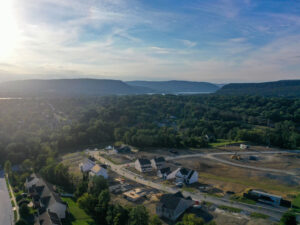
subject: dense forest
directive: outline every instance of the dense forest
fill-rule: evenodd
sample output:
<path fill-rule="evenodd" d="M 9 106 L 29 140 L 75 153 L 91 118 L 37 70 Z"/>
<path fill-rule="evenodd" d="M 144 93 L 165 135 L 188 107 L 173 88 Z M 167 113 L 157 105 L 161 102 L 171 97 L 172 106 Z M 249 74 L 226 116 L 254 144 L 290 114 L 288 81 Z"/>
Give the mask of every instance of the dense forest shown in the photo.
<path fill-rule="evenodd" d="M 52 157 L 62 152 L 78 150 L 83 147 L 120 141 L 141 148 L 150 147 L 195 148 L 208 147 L 210 143 L 220 139 L 249 141 L 259 144 L 294 149 L 300 146 L 300 99 L 272 98 L 252 96 L 191 95 L 187 96 L 164 95 L 140 95 L 136 96 L 123 96 L 88 98 L 32 99 L 20 99 L 0 100 L 0 157 L 2 162 L 7 159 L 14 164 L 18 164 L 29 158 L 36 162 L 36 169 L 40 169 L 45 163 L 48 156 Z"/>
<path fill-rule="evenodd" d="M 300 95 L 300 80 L 282 80 L 280 81 L 271 82 L 255 83 L 235 83 L 227 84 L 217 91 L 218 94 L 225 95 L 254 95 L 280 97 L 299 97 Z"/>

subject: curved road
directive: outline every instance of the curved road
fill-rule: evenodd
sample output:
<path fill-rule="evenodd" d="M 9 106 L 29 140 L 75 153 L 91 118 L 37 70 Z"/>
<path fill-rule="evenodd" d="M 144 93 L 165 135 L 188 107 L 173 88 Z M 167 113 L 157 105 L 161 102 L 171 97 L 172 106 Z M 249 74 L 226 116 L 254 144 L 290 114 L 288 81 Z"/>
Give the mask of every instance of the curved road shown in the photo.
<path fill-rule="evenodd" d="M 166 160 L 172 160 L 188 158 L 197 157 L 201 157 L 206 158 L 226 164 L 233 166 L 238 167 L 256 170 L 262 171 L 264 172 L 281 173 L 289 175 L 297 176 L 300 174 L 295 173 L 295 172 L 283 170 L 267 168 L 254 166 L 246 165 L 229 161 L 224 159 L 221 159 L 214 156 L 221 155 L 232 155 L 236 153 L 237 152 L 219 152 L 217 153 L 205 153 L 191 154 L 178 156 L 170 157 L 166 157 Z M 258 152 L 254 151 L 242 152 L 238 152 L 239 155 L 250 155 L 269 154 L 274 154 L 291 153 L 295 153 L 299 154 L 300 152 L 300 151 L 296 150 L 294 151 L 274 151 Z"/>
<path fill-rule="evenodd" d="M 223 205 L 238 208 L 248 212 L 256 212 L 264 214 L 270 216 L 274 220 L 279 221 L 283 213 L 287 211 L 287 208 L 269 206 L 267 205 L 254 205 L 243 203 L 238 202 L 234 202 L 224 198 L 219 198 L 211 196 L 204 195 L 199 193 L 195 194 L 186 191 L 182 191 L 185 197 L 190 196 L 193 200 L 200 201 L 207 201 L 212 203 L 216 205 Z M 125 167 L 129 164 L 117 165 L 106 159 L 100 156 L 98 151 L 90 151 L 89 154 L 96 158 L 96 159 L 102 163 L 109 165 L 112 170 L 122 176 L 126 177 L 126 178 L 147 186 L 163 191 L 171 193 L 175 193 L 182 190 L 178 189 L 180 188 L 175 188 L 169 187 L 160 183 L 156 183 L 150 180 L 147 180 L 141 176 L 125 169 Z M 182 158 L 192 157 L 190 154 L 185 156 L 171 157 L 167 157 L 168 160 Z M 200 154 L 194 154 L 193 157 L 197 156 Z M 200 155 L 203 156 L 203 154 Z"/>

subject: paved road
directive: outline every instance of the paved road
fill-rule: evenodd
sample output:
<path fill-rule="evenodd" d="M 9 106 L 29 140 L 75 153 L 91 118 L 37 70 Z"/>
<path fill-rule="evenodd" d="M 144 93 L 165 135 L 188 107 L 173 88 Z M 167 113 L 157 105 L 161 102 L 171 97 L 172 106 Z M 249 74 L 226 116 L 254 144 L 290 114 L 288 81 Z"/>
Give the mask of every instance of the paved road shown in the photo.
<path fill-rule="evenodd" d="M 227 199 L 204 195 L 199 193 L 195 194 L 189 192 L 183 191 L 184 196 L 190 196 L 193 200 L 198 201 L 207 201 L 217 205 L 223 205 L 238 208 L 248 212 L 257 212 L 262 213 L 269 216 L 274 220 L 280 220 L 282 214 L 287 210 L 286 208 L 269 206 L 267 205 L 254 205 L 236 202 L 233 202 Z M 89 153 L 102 163 L 109 165 L 112 170 L 120 175 L 139 183 L 159 190 L 171 193 L 176 193 L 177 191 L 181 191 L 180 189 L 171 187 L 145 179 L 145 178 L 126 169 L 127 164 L 119 165 L 114 164 L 108 160 L 100 156 L 99 157 L 99 152 L 92 151 Z"/>
<path fill-rule="evenodd" d="M 10 199 L 6 184 L 3 171 L 0 171 L 0 224 L 3 225 L 9 225 L 13 224 L 13 219 L 12 208 Z"/>
<path fill-rule="evenodd" d="M 188 158 L 197 157 L 201 157 L 206 158 L 226 164 L 237 167 L 245 168 L 249 169 L 262 171 L 265 172 L 279 173 L 296 176 L 300 175 L 296 173 L 295 172 L 283 170 L 267 168 L 254 166 L 246 165 L 238 163 L 233 162 L 216 157 L 216 156 L 221 155 L 232 155 L 236 153 L 237 152 L 220 152 L 216 153 L 203 153 L 193 154 L 183 155 L 171 157 L 166 157 L 166 160 L 172 160 Z M 249 155 L 270 154 L 274 154 L 291 153 L 295 153 L 299 154 L 300 152 L 300 151 L 295 150 L 297 151 L 272 151 L 258 152 L 254 151 L 242 152 L 238 152 L 239 155 Z"/>

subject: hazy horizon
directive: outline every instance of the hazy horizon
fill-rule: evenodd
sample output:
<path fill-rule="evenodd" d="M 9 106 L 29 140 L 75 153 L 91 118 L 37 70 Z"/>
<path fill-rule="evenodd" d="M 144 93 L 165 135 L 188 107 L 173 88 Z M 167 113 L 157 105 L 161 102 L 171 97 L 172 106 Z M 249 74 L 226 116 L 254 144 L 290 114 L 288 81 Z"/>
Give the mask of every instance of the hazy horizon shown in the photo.
<path fill-rule="evenodd" d="M 110 0 L 97 1 L 93 0 L 82 1 L 44 0 L 29 0 L 25 1 L 7 0 L 0 3 L 0 81 L 32 79 L 92 78 L 105 79 L 114 79 L 127 81 L 136 80 L 160 81 L 165 80 L 178 80 L 199 81 L 217 83 L 274 81 L 300 78 L 300 47 L 298 43 L 300 39 L 300 2 L 288 2 L 281 0 L 274 2 L 254 0 L 239 0 L 185 1 L 175 2 L 170 0 L 162 1 Z"/>

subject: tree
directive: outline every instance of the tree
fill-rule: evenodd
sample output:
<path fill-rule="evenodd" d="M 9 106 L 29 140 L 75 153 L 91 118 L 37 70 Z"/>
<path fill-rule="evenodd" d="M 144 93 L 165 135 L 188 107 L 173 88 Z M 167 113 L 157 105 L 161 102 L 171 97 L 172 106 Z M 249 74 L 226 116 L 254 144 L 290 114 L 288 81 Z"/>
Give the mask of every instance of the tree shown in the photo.
<path fill-rule="evenodd" d="M 287 211 L 289 212 L 284 213 L 280 221 L 280 224 L 283 225 L 297 225 L 296 215 L 294 213 Z"/>
<path fill-rule="evenodd" d="M 25 220 L 21 218 L 21 219 L 16 222 L 15 225 L 28 225 L 28 224 Z"/>
<path fill-rule="evenodd" d="M 86 193 L 84 194 L 79 198 L 77 202 L 78 202 L 80 208 L 84 209 L 88 214 L 94 214 L 95 208 L 97 204 L 97 198 L 94 198 L 96 197 L 90 194 Z"/>
<path fill-rule="evenodd" d="M 195 214 L 185 214 L 183 218 L 182 222 L 177 223 L 177 225 L 204 225 L 205 223 L 203 219 L 195 216 Z"/>
<path fill-rule="evenodd" d="M 5 173 L 10 174 L 12 169 L 11 166 L 12 168 L 11 163 L 9 160 L 7 160 L 4 165 L 4 169 Z"/>
<path fill-rule="evenodd" d="M 75 194 L 74 194 L 76 198 L 78 198 L 84 194 L 86 191 L 87 193 L 88 185 L 87 181 L 82 180 L 77 186 L 76 189 Z"/>
<path fill-rule="evenodd" d="M 97 197 L 98 197 L 101 192 L 106 189 L 108 189 L 108 185 L 107 182 L 104 177 L 100 176 L 94 176 L 90 181 L 88 187 L 88 193 L 93 195 Z"/>
<path fill-rule="evenodd" d="M 109 205 L 107 212 L 106 220 L 107 224 L 112 225 L 127 225 L 128 219 L 128 210 L 117 204 L 118 205 Z"/>
<path fill-rule="evenodd" d="M 24 203 L 20 206 L 19 210 L 20 216 L 23 218 L 25 218 L 29 216 L 30 212 L 30 211 L 26 203 Z"/>
<path fill-rule="evenodd" d="M 95 208 L 95 211 L 97 219 L 99 222 L 100 223 L 104 223 L 102 222 L 106 221 L 107 212 L 110 199 L 110 195 L 108 190 L 106 189 L 107 190 L 103 190 L 99 195 L 98 199 L 98 203 Z"/>
<path fill-rule="evenodd" d="M 27 159 L 23 161 L 21 167 L 22 165 L 22 169 L 26 171 L 30 171 L 32 169 L 33 165 L 32 161 L 29 159 Z"/>
<path fill-rule="evenodd" d="M 157 215 L 153 215 L 155 216 L 152 216 L 149 222 L 149 225 L 162 225 L 162 223 L 158 216 Z"/>
<path fill-rule="evenodd" d="M 140 205 L 138 205 L 130 210 L 129 215 L 129 221 L 128 225 L 148 225 L 149 217 L 148 213 L 145 207 Z"/>

